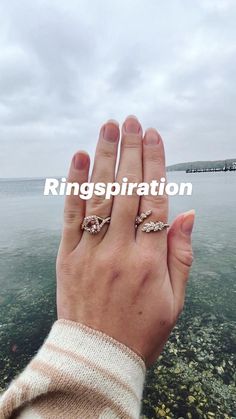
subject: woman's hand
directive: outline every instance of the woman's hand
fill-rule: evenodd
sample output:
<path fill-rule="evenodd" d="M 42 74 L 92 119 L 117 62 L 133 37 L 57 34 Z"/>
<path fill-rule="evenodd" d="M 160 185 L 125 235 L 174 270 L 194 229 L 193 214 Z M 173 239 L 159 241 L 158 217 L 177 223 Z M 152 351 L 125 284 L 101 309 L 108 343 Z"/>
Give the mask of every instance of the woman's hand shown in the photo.
<path fill-rule="evenodd" d="M 58 317 L 82 323 L 99 330 L 128 346 L 143 357 L 148 365 L 154 362 L 160 353 L 183 308 L 185 289 L 192 260 L 191 234 L 194 220 L 194 212 L 190 211 L 177 217 L 168 231 L 146 233 L 141 231 L 141 226 L 135 229 L 135 219 L 138 214 L 151 209 L 153 214 L 147 219 L 167 222 L 168 214 L 168 196 L 136 196 L 116 196 L 110 200 L 95 196 L 86 202 L 79 197 L 71 195 L 66 198 L 63 233 L 57 261 L 57 299 Z M 165 162 L 163 141 L 155 129 L 148 129 L 143 136 L 141 125 L 135 117 L 129 116 L 122 127 L 121 140 L 121 150 L 116 174 L 117 151 L 120 134 L 118 123 L 109 120 L 101 129 L 92 173 L 91 182 L 122 182 L 122 177 L 127 177 L 129 182 L 150 182 L 165 176 Z M 88 181 L 89 157 L 85 152 L 78 152 L 73 158 L 67 181 L 82 183 Z M 81 224 L 85 216 L 94 214 L 101 217 L 111 216 L 111 223 L 104 225 L 100 233 L 93 235 L 81 230 Z"/>

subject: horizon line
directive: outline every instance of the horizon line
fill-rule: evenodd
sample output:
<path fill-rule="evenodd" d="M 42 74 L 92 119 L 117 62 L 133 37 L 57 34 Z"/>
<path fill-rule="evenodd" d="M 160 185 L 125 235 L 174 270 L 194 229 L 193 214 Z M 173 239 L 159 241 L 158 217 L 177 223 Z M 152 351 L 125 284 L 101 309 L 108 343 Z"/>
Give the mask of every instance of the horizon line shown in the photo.
<path fill-rule="evenodd" d="M 0 181 L 3 180 L 42 180 L 49 177 L 52 178 L 58 178 L 65 177 L 65 175 L 56 176 L 48 175 L 42 175 L 38 176 L 31 176 L 33 177 L 28 176 L 10 177 L 0 177 Z M 228 158 L 211 160 L 200 160 L 188 161 L 176 163 L 171 164 L 166 166 L 166 170 L 167 169 L 173 166 L 184 164 L 190 164 L 198 162 L 213 162 L 220 161 L 235 160 L 236 162 L 236 158 L 233 158 L 232 157 Z"/>

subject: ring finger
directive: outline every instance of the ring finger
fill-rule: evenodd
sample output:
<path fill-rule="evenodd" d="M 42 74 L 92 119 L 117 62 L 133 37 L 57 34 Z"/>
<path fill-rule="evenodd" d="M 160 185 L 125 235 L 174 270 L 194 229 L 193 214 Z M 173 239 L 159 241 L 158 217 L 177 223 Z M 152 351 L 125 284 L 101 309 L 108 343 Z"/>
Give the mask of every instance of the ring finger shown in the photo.
<path fill-rule="evenodd" d="M 118 122 L 110 120 L 102 126 L 100 133 L 95 155 L 94 165 L 90 182 L 95 184 L 100 182 L 106 185 L 106 184 L 114 181 L 115 175 L 115 170 L 118 144 L 120 135 Z M 95 215 L 104 218 L 110 217 L 112 206 L 112 198 L 106 199 L 104 195 L 100 196 L 93 194 L 92 198 L 88 200 L 86 204 L 86 216 Z M 97 243 L 101 241 L 106 232 L 108 224 L 105 224 L 98 234 L 91 236 L 91 234 L 86 231 L 84 235 L 85 239 Z"/>
<path fill-rule="evenodd" d="M 142 196 L 140 204 L 140 212 L 144 212 L 152 209 L 152 214 L 138 227 L 137 236 L 137 240 L 141 242 L 145 246 L 153 246 L 161 251 L 165 251 L 167 244 L 167 234 L 166 230 L 155 232 L 146 233 L 142 231 L 142 227 L 145 222 L 154 221 L 161 221 L 167 224 L 168 216 L 168 197 L 165 193 L 154 196 L 149 191 L 149 195 Z M 160 184 L 161 178 L 166 178 L 164 145 L 161 137 L 155 129 L 151 128 L 145 132 L 143 143 L 143 168 L 144 182 L 150 184 L 153 180 Z M 158 191 L 159 185 L 156 185 L 155 191 Z"/>

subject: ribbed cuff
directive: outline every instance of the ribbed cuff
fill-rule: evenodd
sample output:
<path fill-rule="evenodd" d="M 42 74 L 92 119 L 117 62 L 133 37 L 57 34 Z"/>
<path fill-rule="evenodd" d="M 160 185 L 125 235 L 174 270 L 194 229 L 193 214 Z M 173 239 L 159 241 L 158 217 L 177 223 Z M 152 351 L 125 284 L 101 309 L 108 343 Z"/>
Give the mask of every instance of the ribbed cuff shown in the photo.
<path fill-rule="evenodd" d="M 89 388 L 91 392 L 97 391 L 104 395 L 106 399 L 118 406 L 124 414 L 119 417 L 127 417 L 138 418 L 140 411 L 140 405 L 145 377 L 146 369 L 144 362 L 139 356 L 126 346 L 105 334 L 82 324 L 71 321 L 59 319 L 55 322 L 48 337 L 40 351 L 37 357 L 48 363 L 56 368 L 60 368 L 61 374 L 67 374 L 80 382 L 85 388 Z"/>

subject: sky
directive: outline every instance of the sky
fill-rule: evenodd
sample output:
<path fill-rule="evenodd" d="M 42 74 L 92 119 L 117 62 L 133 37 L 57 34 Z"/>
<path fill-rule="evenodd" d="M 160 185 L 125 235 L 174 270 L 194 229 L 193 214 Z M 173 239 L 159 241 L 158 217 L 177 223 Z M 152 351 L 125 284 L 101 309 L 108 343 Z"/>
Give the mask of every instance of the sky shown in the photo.
<path fill-rule="evenodd" d="M 121 123 L 128 114 L 136 114 L 145 129 L 151 126 L 157 128 L 165 142 L 167 164 L 198 160 L 212 160 L 236 157 L 236 123 L 235 110 L 236 88 L 235 78 L 236 70 L 236 0 L 97 0 L 91 1 L 83 0 L 2 0 L 0 4 L 0 177 L 23 177 L 62 176 L 66 174 L 72 156 L 76 150 L 87 150 L 93 158 L 100 125 L 112 117 Z"/>

